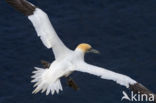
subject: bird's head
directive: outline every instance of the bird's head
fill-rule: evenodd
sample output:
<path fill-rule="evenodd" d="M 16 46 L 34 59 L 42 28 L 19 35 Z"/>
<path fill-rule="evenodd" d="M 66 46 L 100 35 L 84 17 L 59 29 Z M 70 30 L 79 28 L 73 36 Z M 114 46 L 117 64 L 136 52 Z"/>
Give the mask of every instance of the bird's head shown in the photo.
<path fill-rule="evenodd" d="M 91 45 L 84 43 L 82 43 L 78 45 L 76 49 L 80 50 L 84 53 L 92 53 L 99 54 L 101 52 L 97 51 L 99 50 L 93 49 Z"/>

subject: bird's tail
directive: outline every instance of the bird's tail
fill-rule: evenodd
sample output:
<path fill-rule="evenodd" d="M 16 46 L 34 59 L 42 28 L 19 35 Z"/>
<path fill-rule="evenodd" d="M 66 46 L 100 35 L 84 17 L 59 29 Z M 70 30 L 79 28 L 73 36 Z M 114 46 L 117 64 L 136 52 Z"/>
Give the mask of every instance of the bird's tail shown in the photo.
<path fill-rule="evenodd" d="M 36 70 L 32 72 L 34 74 L 32 75 L 34 76 L 30 77 L 34 79 L 30 82 L 35 83 L 34 87 L 36 87 L 34 91 L 31 93 L 35 94 L 39 92 L 40 90 L 42 94 L 44 92 L 46 91 L 46 95 L 48 95 L 51 91 L 52 96 L 56 91 L 57 95 L 61 89 L 61 91 L 63 90 L 62 87 L 60 80 L 61 79 L 58 79 L 53 82 L 49 79 L 51 79 L 51 77 L 48 77 L 46 76 L 50 74 L 48 74 L 49 72 L 48 70 L 50 69 L 46 69 L 35 67 Z"/>

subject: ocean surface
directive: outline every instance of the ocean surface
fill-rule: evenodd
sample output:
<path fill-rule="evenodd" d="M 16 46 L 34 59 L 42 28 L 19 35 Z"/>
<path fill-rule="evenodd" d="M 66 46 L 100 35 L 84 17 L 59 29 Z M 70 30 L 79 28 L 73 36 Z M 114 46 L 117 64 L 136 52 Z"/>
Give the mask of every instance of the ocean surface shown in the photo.
<path fill-rule="evenodd" d="M 45 11 L 48 15 L 58 35 L 69 48 L 74 50 L 79 43 L 88 43 L 101 52 L 101 55 L 89 54 L 85 56 L 87 62 L 96 65 L 106 68 L 113 71 L 125 74 L 146 86 L 152 91 L 156 93 L 156 0 L 29 0 L 33 3 Z M 15 10 L 3 0 L 1 0 L 0 3 L 0 103 L 130 103 L 127 101 L 121 101 L 122 93 L 123 90 L 129 92 L 126 88 L 119 85 L 112 81 L 103 80 L 98 77 L 83 73 L 75 72 L 71 76 L 79 86 L 81 90 L 75 91 L 67 86 L 66 79 L 62 79 L 63 91 L 58 95 L 51 96 L 53 95 L 46 96 L 45 93 L 41 94 L 32 95 L 33 87 L 30 76 L 31 76 L 35 66 L 42 67 L 40 60 L 46 60 L 51 62 L 55 59 L 51 50 L 46 48 L 38 37 L 30 21 L 23 15 Z"/>

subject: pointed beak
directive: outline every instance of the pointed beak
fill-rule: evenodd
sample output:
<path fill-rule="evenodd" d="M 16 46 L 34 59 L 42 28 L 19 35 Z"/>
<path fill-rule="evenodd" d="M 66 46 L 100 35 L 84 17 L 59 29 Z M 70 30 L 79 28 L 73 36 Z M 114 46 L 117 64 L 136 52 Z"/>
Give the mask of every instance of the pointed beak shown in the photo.
<path fill-rule="evenodd" d="M 100 54 L 101 53 L 97 50 L 92 48 L 87 52 L 90 53 Z"/>

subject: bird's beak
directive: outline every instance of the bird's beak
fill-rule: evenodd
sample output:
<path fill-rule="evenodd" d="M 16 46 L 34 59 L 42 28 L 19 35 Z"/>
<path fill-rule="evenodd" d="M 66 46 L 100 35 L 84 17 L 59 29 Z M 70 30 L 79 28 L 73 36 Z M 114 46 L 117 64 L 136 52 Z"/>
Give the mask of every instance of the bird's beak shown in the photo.
<path fill-rule="evenodd" d="M 99 54 L 101 53 L 97 50 L 92 48 L 89 50 L 88 49 L 88 53 L 92 53 Z"/>

